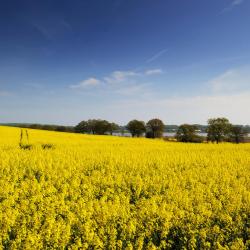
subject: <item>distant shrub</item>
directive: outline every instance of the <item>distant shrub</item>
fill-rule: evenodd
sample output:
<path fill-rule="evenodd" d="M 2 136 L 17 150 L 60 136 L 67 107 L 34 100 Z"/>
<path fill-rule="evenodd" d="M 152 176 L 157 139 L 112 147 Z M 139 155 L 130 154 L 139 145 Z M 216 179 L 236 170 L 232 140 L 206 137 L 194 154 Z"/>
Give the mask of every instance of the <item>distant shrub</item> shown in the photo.
<path fill-rule="evenodd" d="M 54 147 L 54 145 L 52 144 L 43 144 L 41 145 L 42 149 L 46 150 L 44 149 L 53 149 Z"/>
<path fill-rule="evenodd" d="M 201 136 L 196 135 L 196 136 L 193 137 L 191 142 L 194 143 L 201 143 L 205 141 L 205 138 Z"/>
<path fill-rule="evenodd" d="M 182 142 L 200 143 L 203 142 L 204 138 L 198 135 L 197 134 L 197 126 L 188 124 L 181 124 L 178 129 L 175 138 L 176 136 L 177 141 Z"/>
<path fill-rule="evenodd" d="M 163 140 L 167 142 L 177 142 L 176 138 L 172 137 L 168 137 L 167 136 L 163 137 Z"/>
<path fill-rule="evenodd" d="M 31 150 L 33 146 L 30 144 L 19 144 L 19 147 L 24 150 Z"/>

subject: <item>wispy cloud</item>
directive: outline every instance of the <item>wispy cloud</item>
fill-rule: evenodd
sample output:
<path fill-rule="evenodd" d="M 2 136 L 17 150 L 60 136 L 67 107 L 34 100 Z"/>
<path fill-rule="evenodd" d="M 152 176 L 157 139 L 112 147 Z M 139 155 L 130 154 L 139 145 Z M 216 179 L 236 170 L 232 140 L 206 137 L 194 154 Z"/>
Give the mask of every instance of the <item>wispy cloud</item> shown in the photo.
<path fill-rule="evenodd" d="M 47 39 L 50 40 L 54 40 L 54 38 L 59 37 L 67 33 L 72 32 L 72 27 L 70 24 L 70 23 L 63 19 L 57 18 L 52 18 L 48 19 L 43 19 L 32 21 L 31 25 Z"/>
<path fill-rule="evenodd" d="M 145 71 L 115 71 L 110 74 L 110 76 L 104 78 L 104 81 L 109 89 L 110 90 L 117 94 L 128 96 L 137 95 L 139 94 L 142 97 L 149 96 L 152 91 L 152 89 L 150 89 L 150 84 L 148 83 L 141 83 L 146 80 L 145 77 L 151 75 L 163 73 L 161 69 L 149 69 Z"/>
<path fill-rule="evenodd" d="M 150 63 L 156 60 L 166 53 L 168 50 L 169 49 L 164 49 L 160 51 L 159 51 L 152 56 L 146 60 L 146 63 Z"/>
<path fill-rule="evenodd" d="M 87 79 L 83 81 L 82 81 L 77 84 L 73 85 L 70 85 L 70 88 L 73 89 L 85 89 L 87 87 L 91 87 L 99 85 L 102 82 L 96 78 L 92 77 Z"/>
<path fill-rule="evenodd" d="M 32 23 L 33 27 L 37 29 L 46 39 L 51 40 L 52 38 L 51 31 L 50 33 L 49 29 L 42 25 L 37 23 L 33 23 L 33 25 Z"/>
<path fill-rule="evenodd" d="M 105 77 L 104 76 L 104 81 L 107 83 L 112 84 L 116 84 L 126 81 L 128 78 L 133 77 L 138 75 L 139 74 L 133 71 L 116 71 L 112 72 L 109 76 Z"/>
<path fill-rule="evenodd" d="M 115 93 L 123 95 L 129 96 L 137 94 L 141 94 L 145 95 L 146 88 L 148 90 L 148 84 L 131 84 L 117 89 L 116 88 Z M 148 93 L 148 91 L 146 92 Z"/>
<path fill-rule="evenodd" d="M 151 84 L 147 82 L 147 77 L 149 76 L 161 74 L 163 72 L 162 69 L 149 69 L 144 71 L 140 71 L 126 70 L 128 71 L 117 70 L 102 78 L 92 77 L 84 80 L 78 83 L 68 86 L 72 89 L 77 90 L 84 90 L 88 89 L 89 90 L 94 89 L 96 94 L 101 93 L 110 93 L 124 95 L 128 96 L 129 95 L 135 95 L 139 93 L 145 96 L 148 93 L 152 92 L 152 89 L 149 88 Z"/>
<path fill-rule="evenodd" d="M 230 4 L 233 6 L 242 4 L 244 1 L 245 0 L 235 0 Z"/>
<path fill-rule="evenodd" d="M 245 0 L 234 0 L 219 13 L 222 14 L 226 12 L 230 11 L 235 7 L 240 5 L 244 3 Z"/>
<path fill-rule="evenodd" d="M 61 22 L 61 23 L 67 30 L 72 31 L 73 29 L 70 23 L 62 19 Z"/>
<path fill-rule="evenodd" d="M 224 93 L 222 94 L 231 93 L 237 93 L 241 92 L 250 91 L 250 66 L 239 67 L 241 68 L 232 69 L 228 70 L 220 75 L 209 81 L 209 83 L 214 93 Z"/>
<path fill-rule="evenodd" d="M 112 72 L 109 76 L 103 78 L 106 83 L 111 84 L 118 84 L 127 81 L 136 79 L 134 78 L 137 77 L 142 77 L 154 75 L 158 75 L 163 73 L 163 70 L 159 68 L 155 69 L 148 69 L 144 71 L 116 71 Z"/>
<path fill-rule="evenodd" d="M 151 70 L 146 70 L 145 73 L 145 75 L 153 75 L 162 74 L 163 73 L 162 69 L 149 69 Z"/>

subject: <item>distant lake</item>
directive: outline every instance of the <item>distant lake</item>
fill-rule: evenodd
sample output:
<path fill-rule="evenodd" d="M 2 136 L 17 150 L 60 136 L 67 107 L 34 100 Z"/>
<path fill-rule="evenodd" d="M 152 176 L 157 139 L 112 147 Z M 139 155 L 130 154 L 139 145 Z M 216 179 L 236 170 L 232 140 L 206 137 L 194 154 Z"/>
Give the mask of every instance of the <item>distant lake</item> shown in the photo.
<path fill-rule="evenodd" d="M 131 134 L 127 132 L 123 133 L 119 133 L 119 132 L 117 133 L 113 133 L 114 136 L 118 136 L 131 137 Z M 164 132 L 163 135 L 165 137 L 174 137 L 176 133 L 172 132 Z M 207 135 L 207 133 L 197 133 L 198 135 L 206 137 Z"/>

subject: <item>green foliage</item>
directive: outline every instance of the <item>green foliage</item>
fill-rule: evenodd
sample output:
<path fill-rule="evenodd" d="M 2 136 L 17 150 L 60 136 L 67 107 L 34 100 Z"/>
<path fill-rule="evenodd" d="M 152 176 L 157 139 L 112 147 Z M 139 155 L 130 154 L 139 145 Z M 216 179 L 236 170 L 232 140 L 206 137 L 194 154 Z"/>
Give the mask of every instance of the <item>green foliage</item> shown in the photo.
<path fill-rule="evenodd" d="M 176 136 L 177 141 L 182 142 L 189 142 L 200 143 L 204 140 L 203 139 L 202 137 L 197 135 L 197 127 L 194 125 L 184 124 L 179 126 L 177 131 Z"/>
<path fill-rule="evenodd" d="M 74 131 L 77 133 L 90 133 L 91 131 L 90 125 L 88 121 L 82 121 L 77 125 L 75 126 Z"/>
<path fill-rule="evenodd" d="M 110 134 L 111 136 L 113 133 L 113 132 L 117 131 L 121 128 L 120 127 L 118 124 L 111 122 L 110 124 L 109 122 L 108 131 Z"/>
<path fill-rule="evenodd" d="M 208 121 L 207 136 L 207 140 L 210 141 L 219 143 L 220 142 L 227 140 L 229 138 L 230 130 L 231 132 L 231 127 L 232 125 L 230 124 L 228 119 L 224 118 L 215 118 L 213 119 L 209 119 Z"/>
<path fill-rule="evenodd" d="M 147 127 L 147 132 L 146 137 L 149 138 L 161 138 L 163 134 L 164 128 L 164 124 L 160 119 L 156 118 L 154 119 L 152 119 L 148 121 L 146 125 Z"/>
<path fill-rule="evenodd" d="M 109 121 L 98 119 L 91 119 L 87 121 L 81 121 L 75 128 L 75 132 L 80 133 L 90 133 L 99 135 L 103 135 L 108 133 L 112 134 L 115 131 L 119 129 L 119 127 L 117 124 L 108 122 Z"/>
<path fill-rule="evenodd" d="M 126 126 L 130 133 L 131 133 L 132 137 L 136 137 L 135 136 L 139 137 L 143 135 L 144 132 L 145 134 L 146 128 L 145 123 L 142 121 L 136 120 L 132 120 L 126 125 L 128 126 Z"/>
<path fill-rule="evenodd" d="M 62 132 L 74 132 L 74 128 L 71 126 L 54 125 L 34 124 L 17 124 L 19 127 L 28 128 L 43 130 L 55 131 Z"/>
<path fill-rule="evenodd" d="M 230 133 L 230 137 L 231 141 L 238 144 L 239 143 L 244 142 L 245 138 L 246 137 L 248 133 L 247 132 L 244 128 L 245 127 L 235 125 L 231 127 Z"/>

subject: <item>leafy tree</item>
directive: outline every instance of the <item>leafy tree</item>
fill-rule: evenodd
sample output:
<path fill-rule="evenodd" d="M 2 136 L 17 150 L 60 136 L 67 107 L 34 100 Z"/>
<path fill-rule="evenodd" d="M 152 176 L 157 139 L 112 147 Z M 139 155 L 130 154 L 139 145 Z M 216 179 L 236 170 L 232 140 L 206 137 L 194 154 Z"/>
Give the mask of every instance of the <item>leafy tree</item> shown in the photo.
<path fill-rule="evenodd" d="M 248 133 L 247 132 L 245 128 L 244 130 L 244 127 L 237 125 L 235 125 L 231 127 L 230 135 L 231 141 L 232 141 L 238 144 L 238 143 L 243 142 L 244 142 L 244 140 Z"/>
<path fill-rule="evenodd" d="M 118 124 L 111 122 L 113 123 L 109 123 L 109 126 L 108 131 L 110 134 L 111 135 L 114 133 L 112 132 L 119 130 L 119 128 L 120 128 Z"/>
<path fill-rule="evenodd" d="M 95 130 L 96 122 L 98 120 L 94 119 L 89 119 L 87 122 L 89 129 L 89 130 L 91 134 L 95 134 Z"/>
<path fill-rule="evenodd" d="M 105 120 L 98 119 L 94 119 L 92 120 L 88 120 L 88 122 L 90 129 L 93 134 L 103 135 L 109 131 L 109 122 Z"/>
<path fill-rule="evenodd" d="M 75 128 L 75 132 L 82 133 L 90 133 L 94 134 L 103 135 L 109 132 L 112 134 L 115 129 L 116 131 L 119 127 L 117 124 L 113 123 L 109 123 L 108 121 L 99 119 L 90 119 L 87 121 L 83 121 L 78 124 Z"/>
<path fill-rule="evenodd" d="M 231 125 L 228 119 L 226 118 L 215 118 L 213 119 L 209 119 L 208 121 L 207 136 L 207 140 L 210 141 L 218 143 L 223 141 L 229 136 L 231 129 Z"/>
<path fill-rule="evenodd" d="M 202 138 L 201 137 L 197 135 L 196 130 L 197 132 L 197 126 L 193 125 L 185 124 L 179 126 L 177 131 L 176 136 L 177 141 L 184 142 L 202 142 Z"/>
<path fill-rule="evenodd" d="M 77 125 L 75 126 L 74 131 L 77 133 L 90 133 L 91 130 L 89 125 L 88 121 L 82 121 Z"/>
<path fill-rule="evenodd" d="M 127 125 L 128 126 L 126 126 L 130 133 L 131 133 L 132 137 L 138 136 L 136 137 L 138 137 L 142 135 L 146 131 L 146 127 L 144 121 L 135 120 L 131 120 Z"/>
<path fill-rule="evenodd" d="M 145 135 L 149 138 L 158 138 L 162 137 L 164 129 L 164 124 L 160 119 L 154 118 L 156 119 L 152 119 L 148 121 L 146 127 L 147 125 L 147 135 Z"/>

